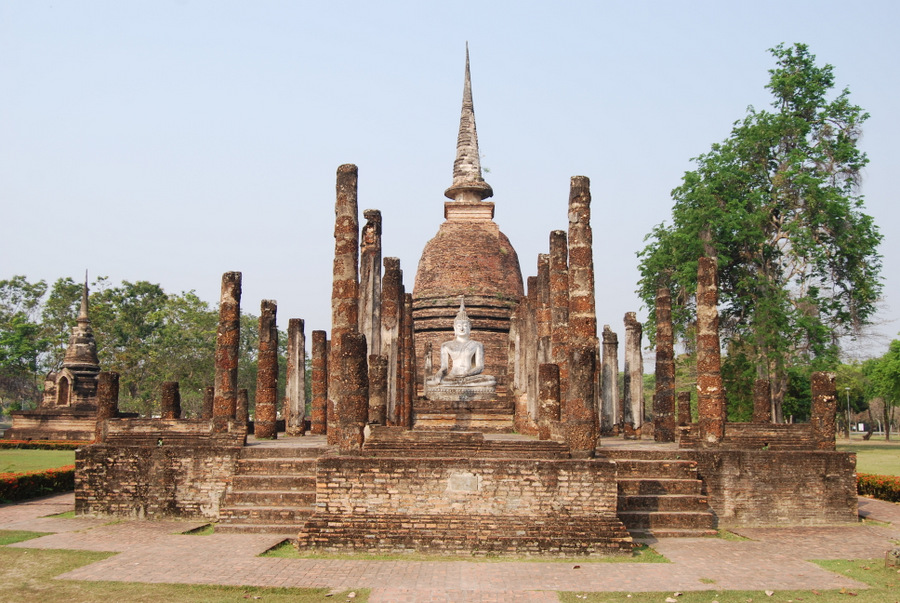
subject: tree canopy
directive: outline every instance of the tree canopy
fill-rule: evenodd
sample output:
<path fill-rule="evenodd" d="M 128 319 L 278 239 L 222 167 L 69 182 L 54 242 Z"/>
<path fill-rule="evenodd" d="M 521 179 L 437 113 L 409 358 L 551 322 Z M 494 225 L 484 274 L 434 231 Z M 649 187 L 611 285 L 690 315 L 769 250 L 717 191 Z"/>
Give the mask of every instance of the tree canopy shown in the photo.
<path fill-rule="evenodd" d="M 654 321 L 656 289 L 662 284 L 671 288 L 675 332 L 690 339 L 694 318 L 698 257 L 707 256 L 718 259 L 720 330 L 728 351 L 724 363 L 740 363 L 729 368 L 743 389 L 755 378 L 769 378 L 777 416 L 789 391 L 791 372 L 826 369 L 836 365 L 842 336 L 852 336 L 872 318 L 881 289 L 880 233 L 872 218 L 863 212 L 863 198 L 859 193 L 861 171 L 869 159 L 857 146 L 867 114 L 851 102 L 848 88 L 833 95 L 834 78 L 832 65 L 819 66 L 805 44 L 769 49 L 775 60 L 767 87 L 773 98 L 771 111 L 749 108 L 746 117 L 734 123 L 729 137 L 695 159 L 696 169 L 685 174 L 680 186 L 673 190 L 672 224 L 660 224 L 647 236 L 648 244 L 639 254 L 641 277 L 638 290 Z"/>
<path fill-rule="evenodd" d="M 160 285 L 145 281 L 123 282 L 115 287 L 103 276 L 92 282 L 89 301 L 91 324 L 98 347 L 98 356 L 102 369 L 120 373 L 120 408 L 147 416 L 158 411 L 159 388 L 164 381 L 179 381 L 183 409 L 196 415 L 201 409 L 203 390 L 214 382 L 215 341 L 219 312 L 193 293 L 167 294 Z M 44 375 L 60 368 L 78 312 L 83 286 L 70 278 L 60 278 L 49 289 L 43 280 L 32 283 L 23 275 L 0 281 L 0 403 L 14 409 L 33 405 L 39 402 Z M 258 317 L 242 312 L 239 366 L 239 384 L 248 389 L 252 405 L 256 384 L 256 354 L 258 342 Z"/>

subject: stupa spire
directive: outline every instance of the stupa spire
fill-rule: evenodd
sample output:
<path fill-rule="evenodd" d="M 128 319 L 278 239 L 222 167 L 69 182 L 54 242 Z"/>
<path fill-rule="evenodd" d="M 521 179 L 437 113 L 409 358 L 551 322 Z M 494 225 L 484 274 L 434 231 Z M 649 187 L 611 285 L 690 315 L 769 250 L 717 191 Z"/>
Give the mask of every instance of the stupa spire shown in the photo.
<path fill-rule="evenodd" d="M 86 270 L 85 276 L 85 280 L 83 288 L 80 308 L 77 320 L 79 323 L 84 322 L 90 323 L 88 312 L 88 274 Z"/>
<path fill-rule="evenodd" d="M 492 188 L 484 180 L 482 176 L 472 94 L 468 46 L 466 43 L 466 58 L 465 75 L 462 106 L 457 146 L 457 152 L 453 172 L 453 183 L 445 192 L 445 196 L 454 201 L 480 201 L 493 196 Z"/>
<path fill-rule="evenodd" d="M 86 273 L 79 312 L 76 325 L 73 329 L 70 337 L 69 344 L 62 365 L 66 368 L 94 372 L 99 372 L 99 364 L 96 345 L 88 314 L 88 281 Z"/>

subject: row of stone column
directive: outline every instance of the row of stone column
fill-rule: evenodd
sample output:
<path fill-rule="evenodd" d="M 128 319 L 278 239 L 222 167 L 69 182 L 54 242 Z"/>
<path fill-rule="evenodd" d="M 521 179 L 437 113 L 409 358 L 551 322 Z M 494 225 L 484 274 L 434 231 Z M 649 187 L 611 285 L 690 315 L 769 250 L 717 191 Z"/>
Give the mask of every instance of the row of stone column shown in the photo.
<path fill-rule="evenodd" d="M 228 431 L 231 425 L 246 425 L 249 419 L 248 412 L 249 402 L 246 389 L 239 389 L 237 381 L 240 332 L 241 272 L 226 272 L 222 278 L 219 324 L 217 329 L 215 360 L 215 386 L 206 390 L 202 417 L 212 421 L 212 430 L 218 433 Z M 254 432 L 257 438 L 273 438 L 277 437 L 278 392 L 277 387 L 279 370 L 278 357 L 277 302 L 262 299 L 259 320 L 259 342 L 257 362 L 256 407 L 254 421 Z M 305 389 L 306 373 L 304 320 L 290 319 L 288 331 L 288 365 L 287 384 L 283 408 L 287 434 L 302 435 L 304 430 L 306 400 Z M 169 406 L 164 401 L 164 417 Z"/>
<path fill-rule="evenodd" d="M 381 213 L 377 210 L 364 210 L 365 223 L 360 237 L 357 196 L 358 172 L 356 165 L 346 164 L 337 169 L 335 216 L 335 248 L 332 295 L 332 330 L 327 362 L 320 362 L 328 384 L 323 393 L 327 399 L 326 428 L 328 442 L 347 452 L 359 451 L 362 445 L 364 429 L 367 423 L 394 425 L 411 428 L 413 404 L 416 388 L 411 294 L 405 291 L 399 258 L 384 257 L 384 275 L 381 271 Z M 313 377 L 315 388 L 318 375 L 314 372 Z M 314 371 L 316 364 L 314 347 Z"/>

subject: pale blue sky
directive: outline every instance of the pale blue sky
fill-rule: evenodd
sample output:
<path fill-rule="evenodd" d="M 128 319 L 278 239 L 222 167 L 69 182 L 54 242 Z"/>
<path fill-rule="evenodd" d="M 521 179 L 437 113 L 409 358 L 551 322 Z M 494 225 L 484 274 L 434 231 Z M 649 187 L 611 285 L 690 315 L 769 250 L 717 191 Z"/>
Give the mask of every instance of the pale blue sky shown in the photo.
<path fill-rule="evenodd" d="M 838 87 L 849 86 L 852 100 L 871 113 L 861 144 L 870 157 L 863 188 L 868 208 L 884 234 L 885 307 L 880 330 L 886 337 L 869 344 L 879 354 L 900 329 L 896 192 L 900 187 L 900 118 L 897 111 L 900 5 L 894 2 L 561 2 L 398 2 L 48 1 L 0 0 L 0 279 L 21 273 L 33 278 L 80 277 L 85 268 L 114 280 L 150 280 L 173 292 L 191 289 L 215 303 L 223 271 L 243 271 L 244 310 L 258 315 L 261 298 L 277 299 L 282 328 L 290 317 L 306 318 L 308 331 L 330 328 L 330 287 L 335 169 L 343 162 L 359 165 L 360 207 L 383 210 L 385 256 L 400 256 L 407 288 L 411 292 L 419 254 L 443 220 L 443 191 L 450 184 L 462 89 L 465 41 L 470 45 L 475 106 L 485 177 L 495 190 L 496 220 L 518 251 L 524 277 L 536 273 L 536 254 L 547 250 L 549 230 L 565 227 L 569 177 L 580 173 L 592 179 L 598 322 L 620 332 L 625 311 L 647 317 L 636 295 L 637 252 L 652 227 L 670 216 L 670 193 L 693 158 L 727 136 L 748 105 L 767 108 L 768 48 L 780 43 L 807 42 L 821 63 L 833 63 Z"/>

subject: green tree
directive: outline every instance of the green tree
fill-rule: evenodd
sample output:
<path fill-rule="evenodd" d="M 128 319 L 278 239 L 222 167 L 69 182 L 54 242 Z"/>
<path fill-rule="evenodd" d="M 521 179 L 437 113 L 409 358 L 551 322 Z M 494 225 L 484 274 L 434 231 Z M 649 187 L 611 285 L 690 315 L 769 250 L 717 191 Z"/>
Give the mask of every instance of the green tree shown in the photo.
<path fill-rule="evenodd" d="M 36 404 L 40 396 L 38 367 L 40 358 L 48 346 L 48 341 L 41 334 L 40 325 L 37 321 L 42 297 L 46 290 L 46 283 L 42 280 L 32 283 L 24 276 L 18 275 L 6 280 L 0 280 L 0 408 L 20 409 Z"/>
<path fill-rule="evenodd" d="M 862 366 L 870 384 L 870 396 L 881 398 L 882 404 L 880 405 L 881 415 L 880 420 L 883 422 L 886 440 L 890 440 L 891 426 L 896 418 L 896 410 L 900 403 L 900 340 L 893 340 L 886 354 L 879 358 L 868 361 Z"/>
<path fill-rule="evenodd" d="M 857 148 L 861 125 L 869 115 L 850 102 L 847 88 L 828 100 L 835 83 L 831 65 L 819 66 L 804 44 L 770 49 L 777 63 L 766 86 L 773 95 L 773 111 L 749 109 L 746 118 L 735 123 L 729 137 L 695 160 L 698 169 L 686 173 L 680 186 L 673 191 L 672 225 L 660 224 L 648 236 L 649 244 L 639 253 L 641 274 L 639 293 L 654 319 L 656 287 L 662 282 L 670 286 L 673 302 L 673 320 L 678 333 L 687 334 L 694 318 L 697 266 L 699 256 L 715 257 L 718 261 L 720 329 L 730 354 L 741 353 L 758 378 L 770 379 L 777 420 L 782 420 L 782 408 L 792 389 L 788 378 L 798 365 L 809 365 L 807 371 L 835 367 L 841 338 L 853 334 L 872 317 L 881 287 L 881 261 L 877 248 L 882 238 L 871 217 L 863 213 L 863 200 L 858 191 L 861 170 L 867 163 L 866 155 Z M 741 377 L 746 382 L 746 370 L 737 370 Z"/>

